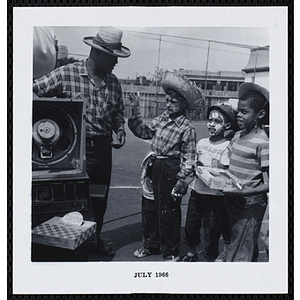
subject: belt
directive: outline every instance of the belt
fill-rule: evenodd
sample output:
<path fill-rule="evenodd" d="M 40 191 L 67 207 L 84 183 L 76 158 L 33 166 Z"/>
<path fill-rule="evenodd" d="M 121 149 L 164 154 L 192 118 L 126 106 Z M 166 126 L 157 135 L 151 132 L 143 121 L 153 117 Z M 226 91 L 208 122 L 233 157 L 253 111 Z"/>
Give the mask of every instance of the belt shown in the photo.
<path fill-rule="evenodd" d="M 178 156 L 169 156 L 157 155 L 152 156 L 157 159 L 161 159 L 176 158 L 181 158 Z"/>

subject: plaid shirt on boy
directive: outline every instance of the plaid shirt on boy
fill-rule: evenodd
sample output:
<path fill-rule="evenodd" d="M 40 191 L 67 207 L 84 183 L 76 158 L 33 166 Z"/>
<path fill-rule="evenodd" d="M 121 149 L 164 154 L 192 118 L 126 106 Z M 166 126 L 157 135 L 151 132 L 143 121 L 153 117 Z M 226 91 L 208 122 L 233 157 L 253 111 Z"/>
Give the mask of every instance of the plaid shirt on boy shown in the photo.
<path fill-rule="evenodd" d="M 34 80 L 33 87 L 33 92 L 39 96 L 65 98 L 76 98 L 78 97 L 86 99 L 86 133 L 87 137 L 98 136 L 112 136 L 112 128 L 116 131 L 121 127 L 124 122 L 124 107 L 122 97 L 122 89 L 116 76 L 108 73 L 98 88 L 93 79 L 88 73 L 85 61 L 62 66 L 58 68 L 38 79 Z"/>
<path fill-rule="evenodd" d="M 152 143 L 151 147 L 156 156 L 177 156 L 181 158 L 181 169 L 185 169 L 184 163 L 188 160 L 195 160 L 196 138 L 195 129 L 189 120 L 184 115 L 178 116 L 175 120 L 171 120 L 167 111 L 164 112 L 164 113 L 154 119 L 150 125 L 146 125 L 139 117 L 135 116 L 128 118 L 128 125 L 131 131 L 138 137 L 144 139 L 152 139 Z"/>

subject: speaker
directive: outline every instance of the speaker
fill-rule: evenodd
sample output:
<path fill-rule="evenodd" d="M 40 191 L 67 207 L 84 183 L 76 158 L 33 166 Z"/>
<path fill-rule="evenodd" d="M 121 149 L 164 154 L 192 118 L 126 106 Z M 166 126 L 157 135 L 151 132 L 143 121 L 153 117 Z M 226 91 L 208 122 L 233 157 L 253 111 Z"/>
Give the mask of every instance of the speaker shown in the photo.
<path fill-rule="evenodd" d="M 86 171 L 85 168 L 85 122 L 84 118 L 85 112 L 84 100 L 80 99 L 35 98 L 33 101 L 33 116 L 32 139 L 32 172 L 33 178 L 50 178 L 63 177 L 67 175 L 76 176 L 84 175 Z"/>
<path fill-rule="evenodd" d="M 71 211 L 86 210 L 89 208 L 89 179 L 86 173 L 85 144 L 85 103 L 84 99 L 57 98 L 39 98 L 35 97 L 33 101 L 32 128 L 32 209 L 33 217 L 45 214 L 50 214 L 54 215 Z"/>

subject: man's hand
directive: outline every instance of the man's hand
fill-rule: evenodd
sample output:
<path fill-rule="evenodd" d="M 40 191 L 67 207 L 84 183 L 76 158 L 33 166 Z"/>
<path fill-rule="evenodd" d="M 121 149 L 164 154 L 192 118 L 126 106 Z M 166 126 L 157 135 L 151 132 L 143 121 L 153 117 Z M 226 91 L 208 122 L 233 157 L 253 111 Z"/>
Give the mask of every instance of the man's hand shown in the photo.
<path fill-rule="evenodd" d="M 122 147 L 125 143 L 125 131 L 123 130 L 119 130 L 117 133 L 117 143 L 113 142 L 112 143 L 112 147 L 116 149 L 118 149 Z"/>
<path fill-rule="evenodd" d="M 186 194 L 188 186 L 188 185 L 184 180 L 180 180 L 180 178 L 175 185 L 171 192 L 171 195 L 175 201 L 177 198 L 181 198 Z"/>

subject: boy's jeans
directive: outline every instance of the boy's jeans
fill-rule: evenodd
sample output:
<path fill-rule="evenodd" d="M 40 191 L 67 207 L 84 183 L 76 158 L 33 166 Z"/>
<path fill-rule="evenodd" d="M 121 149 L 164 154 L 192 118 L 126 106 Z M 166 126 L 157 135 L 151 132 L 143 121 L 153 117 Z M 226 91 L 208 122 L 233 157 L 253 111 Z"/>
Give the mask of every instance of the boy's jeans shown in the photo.
<path fill-rule="evenodd" d="M 192 190 L 189 201 L 186 221 L 185 230 L 185 243 L 189 246 L 196 246 L 200 244 L 200 232 L 202 220 L 203 220 L 203 225 L 205 240 L 205 255 L 207 258 L 214 259 L 218 256 L 219 240 L 221 233 L 223 233 L 223 240 L 228 243 L 230 242 L 230 234 L 229 229 L 223 230 L 229 226 L 223 222 L 227 221 L 225 208 L 224 205 L 224 197 L 222 196 L 207 195 L 199 194 Z"/>
<path fill-rule="evenodd" d="M 170 158 L 155 159 L 152 172 L 152 179 L 156 210 L 158 215 L 161 250 L 164 258 L 170 255 L 178 256 L 179 252 L 181 223 L 181 207 L 180 209 L 181 199 L 174 200 L 171 195 L 171 192 L 177 181 L 176 176 L 180 169 L 180 158 Z"/>
<path fill-rule="evenodd" d="M 150 200 L 142 196 L 142 229 L 143 237 L 142 241 L 144 247 L 154 250 L 159 250 L 160 248 L 159 224 L 158 217 L 155 206 L 155 204 L 154 200 Z"/>
<path fill-rule="evenodd" d="M 228 213 L 230 229 L 231 229 L 231 242 L 227 256 L 227 261 L 231 261 L 235 262 L 242 261 L 246 262 L 257 261 L 259 253 L 258 244 L 257 244 L 262 221 L 266 210 L 267 202 L 267 198 L 266 194 L 255 195 L 239 198 L 241 197 L 233 197 L 225 196 L 225 200 L 226 208 Z"/>

